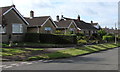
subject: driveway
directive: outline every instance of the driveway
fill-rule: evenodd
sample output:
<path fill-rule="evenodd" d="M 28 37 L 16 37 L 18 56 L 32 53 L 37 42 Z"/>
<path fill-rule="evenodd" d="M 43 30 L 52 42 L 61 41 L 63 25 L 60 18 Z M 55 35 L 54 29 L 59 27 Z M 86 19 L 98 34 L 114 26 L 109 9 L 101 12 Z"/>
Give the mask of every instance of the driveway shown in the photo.
<path fill-rule="evenodd" d="M 3 62 L 3 70 L 117 70 L 118 68 L 118 48 L 114 49 L 112 49 L 107 51 L 103 51 L 98 53 L 95 53 L 88 55 L 75 57 L 63 59 L 49 60 L 41 60 L 37 61 L 25 62 Z"/>

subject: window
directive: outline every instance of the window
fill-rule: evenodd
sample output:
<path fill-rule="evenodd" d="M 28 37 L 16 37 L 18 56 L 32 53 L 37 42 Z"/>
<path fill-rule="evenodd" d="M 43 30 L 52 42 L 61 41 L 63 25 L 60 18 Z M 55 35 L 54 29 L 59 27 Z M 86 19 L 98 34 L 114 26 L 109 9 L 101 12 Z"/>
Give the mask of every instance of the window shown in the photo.
<path fill-rule="evenodd" d="M 12 33 L 23 33 L 23 28 L 22 24 L 12 24 Z"/>
<path fill-rule="evenodd" d="M 0 33 L 5 33 L 6 31 L 6 27 L 3 28 L 1 24 L 0 27 Z"/>
<path fill-rule="evenodd" d="M 45 27 L 45 31 L 51 31 L 52 30 L 51 27 Z"/>
<path fill-rule="evenodd" d="M 73 34 L 74 32 L 74 28 L 70 28 L 70 29 L 71 32 L 69 33 Z"/>
<path fill-rule="evenodd" d="M 74 31 L 74 28 L 70 28 L 70 31 Z"/>

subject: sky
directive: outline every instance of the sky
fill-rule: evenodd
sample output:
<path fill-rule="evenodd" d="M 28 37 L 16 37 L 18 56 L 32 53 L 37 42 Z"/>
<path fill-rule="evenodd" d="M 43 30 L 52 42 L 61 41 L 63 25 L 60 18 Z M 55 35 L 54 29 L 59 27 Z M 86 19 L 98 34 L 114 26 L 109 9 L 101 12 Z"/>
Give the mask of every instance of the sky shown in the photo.
<path fill-rule="evenodd" d="M 89 23 L 90 23 L 92 19 L 93 22 L 98 22 L 101 27 L 106 27 L 113 28 L 111 27 L 115 28 L 115 23 L 118 24 L 118 4 L 119 0 L 91 0 L 87 1 L 89 0 L 0 0 L 0 7 L 9 6 L 13 4 L 15 4 L 17 9 L 18 9 L 18 10 L 23 16 L 28 17 L 30 16 L 30 11 L 32 10 L 34 11 L 34 15 L 37 16 L 51 16 L 54 21 L 56 20 L 56 16 L 59 15 L 61 17 L 62 14 L 65 17 L 74 18 L 76 19 L 79 14 L 81 18 L 81 20 L 82 20 Z M 118 25 L 117 26 L 118 28 Z"/>

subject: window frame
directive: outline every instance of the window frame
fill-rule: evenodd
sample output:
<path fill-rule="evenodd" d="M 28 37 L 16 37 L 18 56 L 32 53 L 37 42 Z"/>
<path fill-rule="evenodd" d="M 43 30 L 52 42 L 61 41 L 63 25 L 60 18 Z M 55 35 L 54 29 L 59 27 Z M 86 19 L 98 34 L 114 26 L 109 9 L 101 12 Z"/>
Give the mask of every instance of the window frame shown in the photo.
<path fill-rule="evenodd" d="M 15 34 L 22 34 L 23 32 L 23 24 L 21 24 L 17 23 L 19 24 L 15 23 L 13 24 L 12 25 L 12 33 Z M 18 29 L 19 27 L 19 32 L 18 32 L 15 30 L 14 29 L 15 25 L 19 25 L 19 26 Z"/>
<path fill-rule="evenodd" d="M 47 31 L 52 31 L 52 28 L 50 27 L 45 27 L 44 30 Z M 50 29 L 45 29 L 48 28 Z"/>

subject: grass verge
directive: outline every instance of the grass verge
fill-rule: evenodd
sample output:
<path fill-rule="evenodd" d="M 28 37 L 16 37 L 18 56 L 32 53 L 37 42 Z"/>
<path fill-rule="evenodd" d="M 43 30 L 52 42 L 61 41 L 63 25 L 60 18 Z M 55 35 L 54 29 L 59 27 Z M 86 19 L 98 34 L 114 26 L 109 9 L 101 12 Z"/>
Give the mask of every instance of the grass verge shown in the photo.
<path fill-rule="evenodd" d="M 39 55 L 30 57 L 26 60 L 33 60 L 46 59 L 54 59 L 63 58 L 75 56 L 88 54 L 101 51 L 106 50 L 113 48 L 115 48 L 119 46 L 116 44 L 98 44 L 96 45 L 90 45 L 76 48 L 72 48 L 56 51 L 58 52 L 55 52 L 44 54 Z"/>

